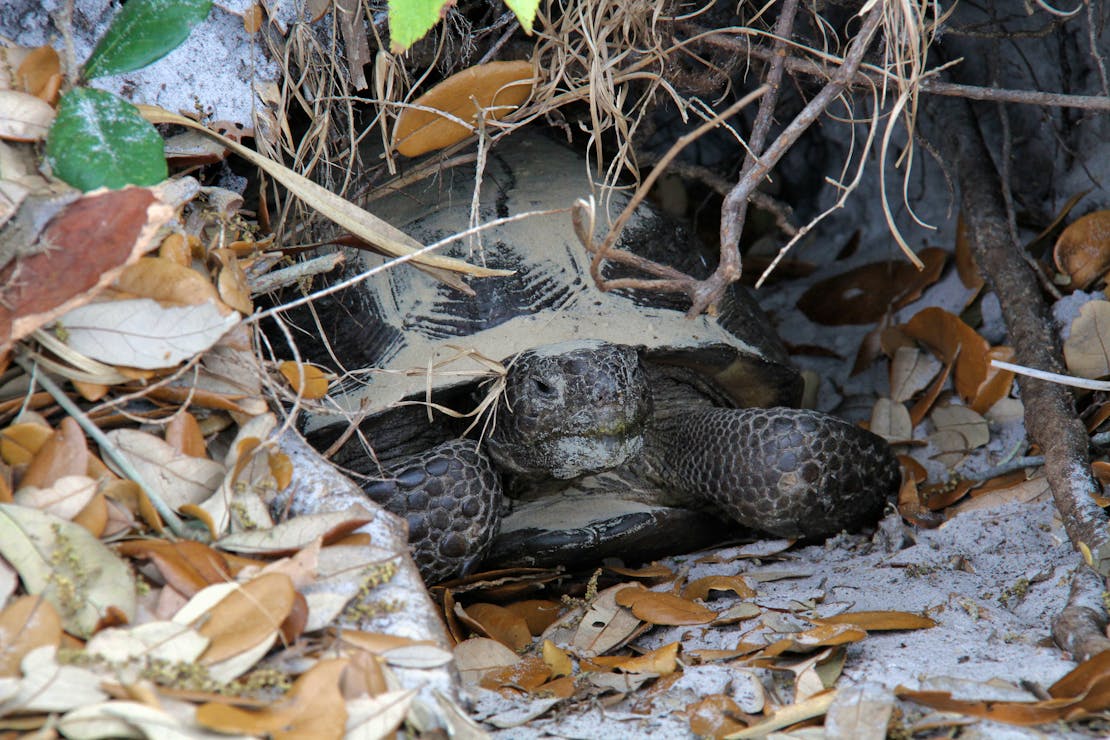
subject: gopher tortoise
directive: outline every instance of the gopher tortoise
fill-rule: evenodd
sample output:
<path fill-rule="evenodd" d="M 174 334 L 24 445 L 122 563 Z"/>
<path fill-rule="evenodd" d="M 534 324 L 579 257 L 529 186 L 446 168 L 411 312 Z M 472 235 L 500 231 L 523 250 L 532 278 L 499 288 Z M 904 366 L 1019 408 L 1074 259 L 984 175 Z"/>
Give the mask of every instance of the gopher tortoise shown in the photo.
<path fill-rule="evenodd" d="M 869 432 L 825 414 L 796 409 L 803 385 L 769 322 L 745 288 L 731 288 L 715 315 L 686 319 L 687 301 L 677 296 L 638 291 L 599 291 L 588 275 L 589 260 L 565 212 L 502 224 L 483 235 L 482 244 L 455 243 L 444 252 L 513 273 L 469 282 L 474 295 L 466 295 L 406 265 L 315 304 L 312 314 L 292 317 L 302 355 L 350 374 L 329 398 L 337 413 L 312 415 L 305 435 L 321 450 L 340 444 L 333 460 L 361 476 L 366 494 L 408 521 L 413 554 L 427 580 L 455 577 L 484 562 L 521 565 L 582 564 L 608 557 L 639 560 L 696 548 L 747 529 L 792 538 L 818 538 L 873 522 L 897 487 L 900 469 L 886 442 Z M 590 191 L 585 161 L 554 142 L 531 138 L 492 150 L 481 183 L 480 222 L 532 210 L 564 208 Z M 470 225 L 474 169 L 459 167 L 367 205 L 374 213 L 427 244 L 461 231 Z M 694 239 L 672 220 L 641 206 L 617 246 L 695 274 L 708 274 Z M 442 411 L 468 412 L 487 401 L 483 419 L 467 432 L 470 421 Z M 356 252 L 349 270 L 364 270 L 371 261 Z M 618 193 L 608 205 L 614 216 L 628 199 Z M 356 435 L 349 432 L 351 415 L 361 419 Z"/>

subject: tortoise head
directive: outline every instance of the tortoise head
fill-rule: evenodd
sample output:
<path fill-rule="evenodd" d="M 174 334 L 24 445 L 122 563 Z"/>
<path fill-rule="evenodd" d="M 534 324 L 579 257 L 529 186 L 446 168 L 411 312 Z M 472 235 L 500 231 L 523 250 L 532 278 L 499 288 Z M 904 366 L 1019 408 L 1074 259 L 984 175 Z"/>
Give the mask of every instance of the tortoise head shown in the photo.
<path fill-rule="evenodd" d="M 505 470 L 533 477 L 542 476 L 566 479 L 619 466 L 642 449 L 644 428 L 652 411 L 652 397 L 636 348 L 591 340 L 555 344 L 521 353 L 509 365 L 505 391 L 498 404 L 495 427 L 486 445 L 490 454 Z"/>

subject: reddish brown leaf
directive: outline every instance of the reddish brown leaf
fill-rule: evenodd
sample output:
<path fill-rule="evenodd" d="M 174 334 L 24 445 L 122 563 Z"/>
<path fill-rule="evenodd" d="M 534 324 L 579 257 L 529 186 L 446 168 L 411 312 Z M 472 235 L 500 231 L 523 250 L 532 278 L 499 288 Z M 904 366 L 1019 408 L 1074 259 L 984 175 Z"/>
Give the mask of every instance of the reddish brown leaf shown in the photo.
<path fill-rule="evenodd" d="M 52 605 L 40 596 L 23 596 L 16 599 L 0 612 L 0 676 L 21 678 L 20 663 L 25 655 L 36 648 L 46 645 L 60 646 L 62 634 L 61 619 Z"/>
<path fill-rule="evenodd" d="M 901 328 L 908 335 L 919 340 L 934 350 L 945 363 L 954 363 L 955 386 L 957 391 L 968 404 L 974 399 L 987 376 L 990 348 L 986 340 L 955 315 L 936 307 L 929 307 L 917 313 Z"/>
<path fill-rule="evenodd" d="M 518 652 L 531 644 L 532 637 L 527 624 L 523 617 L 501 606 L 485 603 L 471 604 L 465 608 L 465 616 L 471 620 L 471 624 L 484 634 Z"/>
<path fill-rule="evenodd" d="M 220 662 L 252 648 L 278 631 L 292 610 L 296 593 L 291 580 L 287 575 L 279 573 L 266 573 L 258 576 L 224 598 L 209 610 L 206 618 L 198 628 L 200 633 L 212 641 L 199 660 L 206 665 Z"/>
<path fill-rule="evenodd" d="M 823 325 L 868 324 L 879 320 L 885 315 L 906 305 L 919 297 L 923 289 L 938 279 L 947 259 L 947 252 L 938 248 L 926 248 L 919 255 L 926 267 L 920 271 L 903 259 L 867 264 L 821 281 L 811 286 L 799 300 L 797 305 L 810 320 Z"/>
<path fill-rule="evenodd" d="M 912 613 L 900 611 L 860 611 L 843 613 L 833 616 L 813 620 L 823 624 L 843 624 L 852 625 L 868 631 L 883 631 L 927 629 L 936 626 L 936 622 L 930 618 Z"/>
<path fill-rule="evenodd" d="M 955 261 L 958 274 L 965 287 L 972 290 L 978 290 L 985 283 L 971 252 L 970 235 L 962 213 L 958 217 L 955 248 Z"/>
<path fill-rule="evenodd" d="M 1054 248 L 1053 256 L 1057 269 L 1070 277 L 1072 287 L 1079 290 L 1085 289 L 1104 276 L 1110 268 L 1110 210 L 1102 210 L 1087 214 L 1069 225 L 1060 235 Z"/>
<path fill-rule="evenodd" d="M 188 598 L 207 586 L 232 581 L 232 573 L 223 554 L 200 542 L 186 540 L 174 541 L 148 539 L 123 542 L 115 546 L 120 555 L 140 559 L 151 559 L 166 582 Z"/>
<path fill-rule="evenodd" d="M 124 189 L 87 195 L 72 203 L 52 219 L 37 241 L 41 251 L 10 263 L 0 270 L 0 316 L 0 351 L 71 309 L 88 302 L 102 289 L 111 283 L 125 265 L 136 260 L 149 249 L 156 230 L 174 216 L 174 209 L 157 201 L 151 191 L 145 188 L 129 187 Z"/>

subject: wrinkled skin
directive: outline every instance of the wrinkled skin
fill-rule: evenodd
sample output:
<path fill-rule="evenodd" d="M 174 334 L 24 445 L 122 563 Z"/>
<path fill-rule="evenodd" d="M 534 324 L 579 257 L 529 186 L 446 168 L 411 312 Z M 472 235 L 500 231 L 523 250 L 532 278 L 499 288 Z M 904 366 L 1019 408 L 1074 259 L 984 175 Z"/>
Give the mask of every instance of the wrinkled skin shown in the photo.
<path fill-rule="evenodd" d="M 899 464 L 884 440 L 837 418 L 816 412 L 785 408 L 763 409 L 720 408 L 695 392 L 681 393 L 654 381 L 634 347 L 587 340 L 540 348 L 517 356 L 510 364 L 493 431 L 482 450 L 472 441 L 452 441 L 402 462 L 391 479 L 366 486 L 369 495 L 408 520 L 416 561 L 429 580 L 441 580 L 464 572 L 481 561 L 497 531 L 503 488 L 494 466 L 509 478 L 514 490 L 535 481 L 565 480 L 618 468 L 667 498 L 715 507 L 741 526 L 785 537 L 820 538 L 874 521 L 898 487 Z"/>

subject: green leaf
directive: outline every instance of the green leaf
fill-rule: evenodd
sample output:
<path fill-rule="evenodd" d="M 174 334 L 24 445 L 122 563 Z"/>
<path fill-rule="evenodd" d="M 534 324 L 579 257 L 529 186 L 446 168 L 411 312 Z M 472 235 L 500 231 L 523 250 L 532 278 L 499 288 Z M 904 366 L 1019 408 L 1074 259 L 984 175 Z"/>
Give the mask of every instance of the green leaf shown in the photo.
<path fill-rule="evenodd" d="M 101 187 L 117 189 L 130 184 L 145 186 L 156 184 L 168 176 L 161 135 L 139 113 L 133 105 L 107 92 L 90 88 L 77 88 L 62 96 L 55 120 L 47 136 L 47 160 L 57 177 L 86 192 Z"/>
<path fill-rule="evenodd" d="M 391 50 L 395 53 L 400 53 L 424 36 L 442 17 L 448 4 L 452 4 L 455 0 L 389 0 L 388 7 L 389 24 L 391 40 Z"/>
<path fill-rule="evenodd" d="M 113 20 L 86 63 L 83 72 L 86 79 L 132 71 L 146 66 L 163 57 L 182 43 L 194 27 L 206 19 L 213 0 L 128 0 Z"/>
<path fill-rule="evenodd" d="M 504 0 L 505 4 L 514 12 L 526 34 L 530 35 L 538 9 L 540 0 Z"/>

